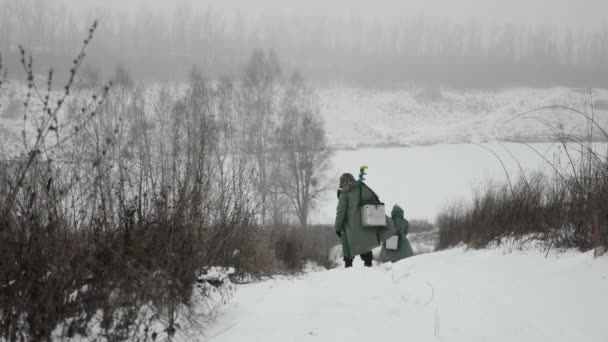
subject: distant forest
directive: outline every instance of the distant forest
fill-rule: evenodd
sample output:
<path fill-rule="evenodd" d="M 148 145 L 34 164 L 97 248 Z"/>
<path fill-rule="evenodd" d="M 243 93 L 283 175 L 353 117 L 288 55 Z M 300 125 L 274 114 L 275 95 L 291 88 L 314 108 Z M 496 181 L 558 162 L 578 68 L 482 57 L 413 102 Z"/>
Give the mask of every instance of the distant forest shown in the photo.
<path fill-rule="evenodd" d="M 284 16 L 259 13 L 254 14 L 236 10 L 200 9 L 178 6 L 168 12 L 144 8 L 132 11 L 91 10 L 84 12 L 48 1 L 20 1 L 0 0 L 0 50 L 13 78 L 18 78 L 18 43 L 35 52 L 41 73 L 50 65 L 69 67 L 70 59 L 81 44 L 81 38 L 95 17 L 100 19 L 100 28 L 90 49 L 87 60 L 108 75 L 120 63 L 137 79 L 156 80 L 185 80 L 192 65 L 198 65 L 209 78 L 238 75 L 255 48 L 273 48 L 288 69 L 297 68 L 311 81 L 317 83 L 337 82 L 362 87 L 390 87 L 411 84 L 438 84 L 457 87 L 554 86 L 589 87 L 608 87 L 608 28 L 593 30 L 575 30 L 548 26 L 536 27 L 503 24 L 483 25 L 477 22 L 457 23 L 421 15 L 384 21 L 346 12 L 342 18 L 332 18 L 322 15 Z"/>

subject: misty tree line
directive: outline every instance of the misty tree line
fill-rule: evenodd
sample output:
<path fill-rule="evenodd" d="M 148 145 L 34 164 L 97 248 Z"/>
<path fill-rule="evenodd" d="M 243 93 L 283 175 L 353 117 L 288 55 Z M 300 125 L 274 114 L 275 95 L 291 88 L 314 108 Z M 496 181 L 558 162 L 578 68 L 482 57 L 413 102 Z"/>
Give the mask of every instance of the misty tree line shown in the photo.
<path fill-rule="evenodd" d="M 535 85 L 550 84 L 597 86 L 604 85 L 608 68 L 608 30 L 585 31 L 552 27 L 523 27 L 509 24 L 484 25 L 475 22 L 457 23 L 421 16 L 381 21 L 351 14 L 340 19 L 317 16 L 282 16 L 247 13 L 209 8 L 197 9 L 178 5 L 168 13 L 142 8 L 130 13 L 117 11 L 93 10 L 83 13 L 47 1 L 33 0 L 2 0 L 0 4 L 0 50 L 16 53 L 16 43 L 26 44 L 53 60 L 71 54 L 78 45 L 78 35 L 94 17 L 102 18 L 99 39 L 91 48 L 94 63 L 107 70 L 117 60 L 127 65 L 137 77 L 172 78 L 172 71 L 197 62 L 213 77 L 226 74 L 236 77 L 250 52 L 257 46 L 273 47 L 288 66 L 301 65 L 304 74 L 318 81 L 338 80 L 373 85 L 409 82 L 440 82 L 457 85 Z"/>

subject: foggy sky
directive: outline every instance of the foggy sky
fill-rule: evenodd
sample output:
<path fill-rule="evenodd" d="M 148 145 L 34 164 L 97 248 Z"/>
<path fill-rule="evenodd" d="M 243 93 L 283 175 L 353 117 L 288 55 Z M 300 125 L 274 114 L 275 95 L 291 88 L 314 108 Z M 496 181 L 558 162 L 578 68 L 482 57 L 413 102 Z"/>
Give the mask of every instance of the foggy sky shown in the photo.
<path fill-rule="evenodd" d="M 140 8 L 142 4 L 152 9 L 166 9 L 173 8 L 177 5 L 185 5 L 195 8 L 211 7 L 221 9 L 237 9 L 253 13 L 271 13 L 289 15 L 299 14 L 306 16 L 311 15 L 337 17 L 354 14 L 381 19 L 407 17 L 422 14 L 431 17 L 437 17 L 459 22 L 473 20 L 485 23 L 512 23 L 525 26 L 548 25 L 575 28 L 595 29 L 608 26 L 608 1 L 604 0 L 437 0 L 313 0 L 179 0 L 172 1 L 162 0 L 106 0 L 102 2 L 95 0 L 54 0 L 81 7 L 102 7 L 125 10 L 131 8 Z"/>
<path fill-rule="evenodd" d="M 183 78 L 194 64 L 213 78 L 225 76 L 238 78 L 254 49 L 273 49 L 287 70 L 298 69 L 309 79 L 320 82 L 339 82 L 373 86 L 393 86 L 406 82 L 439 83 L 457 86 L 608 86 L 608 15 L 608 0 L 271 0 L 0 0 L 0 49 L 12 70 L 18 69 L 19 54 L 17 47 L 23 45 L 34 50 L 45 67 L 70 58 L 80 47 L 81 35 L 96 18 L 101 22 L 93 43 L 89 48 L 89 62 L 107 74 L 118 64 L 123 65 L 139 79 L 173 79 L 179 74 Z"/>

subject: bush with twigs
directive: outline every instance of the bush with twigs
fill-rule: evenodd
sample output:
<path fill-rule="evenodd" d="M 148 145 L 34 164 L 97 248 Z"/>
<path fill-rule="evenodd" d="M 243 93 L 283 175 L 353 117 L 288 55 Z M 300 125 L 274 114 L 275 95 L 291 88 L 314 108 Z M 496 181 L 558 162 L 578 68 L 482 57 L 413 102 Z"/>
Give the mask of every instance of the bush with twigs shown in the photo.
<path fill-rule="evenodd" d="M 212 87 L 195 72 L 186 92 L 175 99 L 162 92 L 151 109 L 141 88 L 127 82 L 102 87 L 100 93 L 90 89 L 80 92 L 73 91 L 74 82 L 96 28 L 95 23 L 73 65 L 68 82 L 59 93 L 54 89 L 52 69 L 42 89 L 34 79 L 34 60 L 21 48 L 22 62 L 27 78 L 27 95 L 24 121 L 22 154 L 4 157 L 0 169 L 0 246 L 0 336 L 7 340 L 46 340 L 52 337 L 67 338 L 82 336 L 112 340 L 145 339 L 176 335 L 183 324 L 197 306 L 194 300 L 207 301 L 211 290 L 203 285 L 199 276 L 208 266 L 228 264 L 224 251 L 237 232 L 253 226 L 254 206 L 250 198 L 246 161 L 241 154 L 224 150 L 231 143 L 229 111 L 221 106 L 230 106 L 231 92 Z"/>
<path fill-rule="evenodd" d="M 476 248 L 482 248 L 493 242 L 500 242 L 503 237 L 529 238 L 546 242 L 547 250 L 552 247 L 563 248 L 577 248 L 583 251 L 595 249 L 597 255 L 604 254 L 608 248 L 608 165 L 605 145 L 597 142 L 608 138 L 608 133 L 595 121 L 595 108 L 592 100 L 587 111 L 557 106 L 547 107 L 541 109 L 565 110 L 586 119 L 587 126 L 585 134 L 577 135 L 560 130 L 543 118 L 537 118 L 540 122 L 552 131 L 559 148 L 557 159 L 550 160 L 530 145 L 526 144 L 547 162 L 554 172 L 553 176 L 537 174 L 527 177 L 522 170 L 519 180 L 514 183 L 510 181 L 506 186 L 486 190 L 475 195 L 471 207 L 456 205 L 447 209 L 438 216 L 437 223 L 440 230 L 437 248 L 444 249 L 463 243 Z M 560 166 L 560 159 L 564 159 L 567 165 L 565 169 Z"/>
<path fill-rule="evenodd" d="M 231 276 L 234 281 L 247 281 L 255 277 L 300 271 L 308 258 L 330 268 L 328 252 L 335 239 L 330 230 L 314 227 L 296 229 L 289 226 L 260 226 L 255 157 L 244 148 L 246 129 L 243 118 L 249 111 L 240 88 L 229 80 L 209 82 L 194 68 L 186 87 L 145 89 L 130 78 L 127 71 L 118 66 L 114 84 L 102 85 L 99 74 L 91 66 L 79 73 L 97 26 L 95 22 L 73 64 L 66 85 L 57 90 L 52 69 L 43 87 L 36 81 L 34 59 L 21 47 L 22 63 L 27 79 L 20 153 L 1 156 L 0 168 L 0 338 L 8 341 L 62 339 L 85 337 L 112 340 L 139 340 L 170 338 L 180 335 L 187 339 L 231 294 L 232 288 L 225 278 L 213 279 L 204 274 L 213 266 L 231 266 L 237 269 Z M 5 81 L 0 76 L 0 90 Z M 0 75 L 5 75 L 0 63 Z"/>

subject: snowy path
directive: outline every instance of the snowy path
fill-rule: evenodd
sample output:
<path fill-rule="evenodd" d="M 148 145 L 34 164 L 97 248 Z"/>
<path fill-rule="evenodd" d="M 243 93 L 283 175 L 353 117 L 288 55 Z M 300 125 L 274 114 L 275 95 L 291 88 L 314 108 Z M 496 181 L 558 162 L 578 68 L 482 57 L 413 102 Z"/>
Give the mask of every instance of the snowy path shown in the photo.
<path fill-rule="evenodd" d="M 551 255 L 546 260 L 541 252 L 505 255 L 499 250 L 465 252 L 462 248 L 449 251 L 418 256 L 394 265 L 379 265 L 369 269 L 362 268 L 360 262 L 352 269 L 340 269 L 309 273 L 299 278 L 275 280 L 240 287 L 234 299 L 224 310 L 206 336 L 209 341 L 491 341 L 608 341 L 608 325 L 604 324 L 605 311 L 608 306 L 608 256 L 596 259 L 590 254 L 571 253 Z"/>

